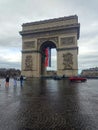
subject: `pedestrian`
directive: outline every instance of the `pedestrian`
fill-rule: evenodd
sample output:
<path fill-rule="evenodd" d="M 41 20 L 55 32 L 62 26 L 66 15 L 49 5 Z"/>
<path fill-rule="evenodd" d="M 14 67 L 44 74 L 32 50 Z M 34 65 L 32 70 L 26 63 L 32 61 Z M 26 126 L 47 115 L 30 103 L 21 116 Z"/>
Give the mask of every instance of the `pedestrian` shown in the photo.
<path fill-rule="evenodd" d="M 23 76 L 21 74 L 20 79 L 20 85 L 22 88 L 23 84 Z"/>
<path fill-rule="evenodd" d="M 0 81 L 0 87 L 1 85 L 1 79 Z"/>
<path fill-rule="evenodd" d="M 9 85 L 9 75 L 6 76 L 6 81 L 5 86 L 8 87 Z"/>
<path fill-rule="evenodd" d="M 17 86 L 17 78 L 14 74 L 13 81 L 14 79 L 14 86 Z"/>

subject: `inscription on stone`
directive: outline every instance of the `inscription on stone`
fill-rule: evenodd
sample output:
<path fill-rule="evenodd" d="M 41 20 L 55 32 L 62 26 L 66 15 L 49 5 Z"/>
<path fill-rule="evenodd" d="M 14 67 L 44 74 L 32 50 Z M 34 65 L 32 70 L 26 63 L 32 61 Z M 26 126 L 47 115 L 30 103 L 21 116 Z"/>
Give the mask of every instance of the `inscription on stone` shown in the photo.
<path fill-rule="evenodd" d="M 32 60 L 32 56 L 31 55 L 27 55 L 25 61 L 25 70 L 32 70 L 32 62 L 33 64 Z"/>
<path fill-rule="evenodd" d="M 35 47 L 35 41 L 27 41 L 29 42 L 24 42 L 23 48 L 26 49 L 36 48 Z"/>
<path fill-rule="evenodd" d="M 72 69 L 73 67 L 73 55 L 70 53 L 66 53 L 68 54 L 63 54 L 63 60 L 64 70 L 68 69 Z"/>
<path fill-rule="evenodd" d="M 68 45 L 66 46 L 71 45 L 75 44 L 75 37 L 65 37 L 60 39 L 61 46 L 65 46 Z"/>

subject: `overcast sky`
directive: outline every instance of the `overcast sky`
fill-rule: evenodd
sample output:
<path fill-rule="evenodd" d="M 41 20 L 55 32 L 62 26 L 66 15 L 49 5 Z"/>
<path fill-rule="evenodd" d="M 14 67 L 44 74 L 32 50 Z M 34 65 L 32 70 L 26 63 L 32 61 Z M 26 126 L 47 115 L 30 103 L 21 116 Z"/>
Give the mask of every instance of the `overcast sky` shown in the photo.
<path fill-rule="evenodd" d="M 21 25 L 24 23 L 42 20 L 48 19 L 61 17 L 65 16 L 76 15 L 78 16 L 78 20 L 81 26 L 80 27 L 80 39 L 78 40 L 79 52 L 78 58 L 79 70 L 85 69 L 87 68 L 98 67 L 98 0 L 0 0 L 0 68 L 12 68 L 21 69 L 21 49 L 22 42 L 21 37 L 18 32 L 22 30 Z"/>

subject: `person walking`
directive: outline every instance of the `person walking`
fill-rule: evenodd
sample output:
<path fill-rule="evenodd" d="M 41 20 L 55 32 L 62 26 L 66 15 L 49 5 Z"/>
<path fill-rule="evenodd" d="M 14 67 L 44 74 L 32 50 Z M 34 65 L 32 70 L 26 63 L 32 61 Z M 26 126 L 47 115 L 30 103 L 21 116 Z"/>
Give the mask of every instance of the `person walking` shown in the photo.
<path fill-rule="evenodd" d="M 9 85 L 9 75 L 6 76 L 6 81 L 5 86 L 8 87 Z"/>
<path fill-rule="evenodd" d="M 21 74 L 20 79 L 20 85 L 22 88 L 23 84 L 23 76 Z"/>

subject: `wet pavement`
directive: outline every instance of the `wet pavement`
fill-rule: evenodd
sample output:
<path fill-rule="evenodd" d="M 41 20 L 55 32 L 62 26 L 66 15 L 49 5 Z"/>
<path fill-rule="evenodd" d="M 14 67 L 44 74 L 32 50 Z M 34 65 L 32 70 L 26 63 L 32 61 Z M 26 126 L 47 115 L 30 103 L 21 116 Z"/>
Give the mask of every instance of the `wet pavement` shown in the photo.
<path fill-rule="evenodd" d="M 11 79 L 9 87 L 5 87 L 4 79 L 0 80 L 1 85 L 0 88 L 0 130 L 98 130 L 98 79 L 94 80 L 88 79 L 87 82 L 79 83 L 71 83 L 67 80 L 64 80 L 36 79 L 25 81 L 23 87 L 20 87 L 20 84 L 18 80 L 17 83 L 17 87 L 13 86 L 13 82 Z"/>

